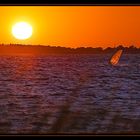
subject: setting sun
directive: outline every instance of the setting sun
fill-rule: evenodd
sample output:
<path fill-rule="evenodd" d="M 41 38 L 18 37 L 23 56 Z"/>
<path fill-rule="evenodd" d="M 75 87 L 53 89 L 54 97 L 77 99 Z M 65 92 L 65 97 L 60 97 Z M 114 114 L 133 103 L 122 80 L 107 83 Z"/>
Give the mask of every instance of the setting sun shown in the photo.
<path fill-rule="evenodd" d="M 140 35 L 140 27 L 139 29 L 140 21 L 140 6 L 0 6 L 0 15 L 1 13 L 0 20 L 0 31 L 1 43 L 8 44 L 10 43 L 15 44 L 51 45 L 52 46 L 62 46 L 74 48 L 85 47 L 91 47 L 95 48 L 99 46 L 103 48 L 119 46 L 120 44 L 124 46 L 128 47 L 132 45 L 140 47 L 140 43 L 139 39 Z"/>
<path fill-rule="evenodd" d="M 32 32 L 32 26 L 26 22 L 19 22 L 15 24 L 12 28 L 12 32 L 13 36 L 17 39 L 24 40 L 29 38 L 30 36 L 31 38 Z"/>

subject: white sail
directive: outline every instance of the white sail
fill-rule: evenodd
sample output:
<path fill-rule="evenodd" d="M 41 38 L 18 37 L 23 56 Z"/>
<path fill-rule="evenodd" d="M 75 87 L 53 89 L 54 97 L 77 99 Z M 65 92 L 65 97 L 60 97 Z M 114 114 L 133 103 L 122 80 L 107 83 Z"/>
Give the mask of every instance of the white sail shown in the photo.
<path fill-rule="evenodd" d="M 111 57 L 110 62 L 113 66 L 114 65 L 118 64 L 120 58 L 122 54 L 122 50 L 119 50 Z"/>

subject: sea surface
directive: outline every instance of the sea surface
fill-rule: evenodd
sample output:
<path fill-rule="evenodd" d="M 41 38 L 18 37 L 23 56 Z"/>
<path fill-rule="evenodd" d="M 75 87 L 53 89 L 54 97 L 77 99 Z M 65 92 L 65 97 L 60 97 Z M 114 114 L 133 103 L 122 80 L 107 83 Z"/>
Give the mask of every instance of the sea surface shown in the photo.
<path fill-rule="evenodd" d="M 117 66 L 111 66 L 108 62 L 111 55 L 109 54 L 94 54 L 92 55 L 76 54 L 74 55 L 58 55 L 36 56 L 0 56 L 0 134 L 75 134 L 127 134 L 140 133 L 140 58 L 140 54 L 123 54 Z"/>

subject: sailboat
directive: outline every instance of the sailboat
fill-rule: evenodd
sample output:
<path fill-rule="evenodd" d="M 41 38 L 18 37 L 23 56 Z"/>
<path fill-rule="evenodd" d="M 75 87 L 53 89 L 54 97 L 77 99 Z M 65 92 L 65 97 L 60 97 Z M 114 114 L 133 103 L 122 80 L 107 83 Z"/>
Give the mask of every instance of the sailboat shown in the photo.
<path fill-rule="evenodd" d="M 117 65 L 122 54 L 123 50 L 121 50 L 123 49 L 119 50 L 112 56 L 110 60 L 110 64 L 115 65 Z"/>

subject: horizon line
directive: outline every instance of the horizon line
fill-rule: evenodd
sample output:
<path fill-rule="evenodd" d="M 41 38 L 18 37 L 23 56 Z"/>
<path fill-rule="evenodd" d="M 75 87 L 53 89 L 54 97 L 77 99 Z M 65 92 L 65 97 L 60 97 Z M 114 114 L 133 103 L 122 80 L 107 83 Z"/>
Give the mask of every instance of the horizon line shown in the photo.
<path fill-rule="evenodd" d="M 132 44 L 133 45 L 126 46 L 121 44 L 113 46 L 104 47 L 100 46 L 96 47 L 90 46 L 86 46 L 82 45 L 84 46 L 74 47 L 69 47 L 58 45 L 50 45 L 36 44 L 27 44 L 13 43 L 7 43 L 9 44 L 4 43 L 0 43 L 0 46 L 4 46 L 5 45 L 6 46 L 7 45 L 11 46 L 9 45 L 15 45 L 28 46 L 41 46 L 52 47 L 56 47 L 69 48 L 74 48 L 72 49 L 81 48 L 104 48 L 102 49 L 111 48 L 117 48 L 118 47 L 129 48 L 133 46 L 135 48 L 140 48 L 140 47 L 137 46 Z"/>
<path fill-rule="evenodd" d="M 16 43 L 18 44 L 14 43 L 16 44 L 12 43 L 7 44 L 1 43 L 0 42 L 0 46 L 4 46 L 2 47 L 6 46 L 10 46 L 15 45 L 15 47 L 20 46 L 20 45 L 23 46 L 36 46 L 45 47 L 56 48 L 60 47 L 61 48 L 73 49 L 84 48 L 84 49 L 88 48 L 86 49 L 90 48 L 94 49 L 98 48 L 102 48 L 104 50 L 109 48 L 113 49 L 114 48 L 115 49 L 120 47 L 121 48 L 125 48 L 123 49 L 127 48 L 134 47 L 132 48 L 140 49 L 140 47 L 136 46 L 137 45 L 132 45 L 126 46 L 121 44 L 119 45 L 113 46 L 115 47 L 111 46 L 105 47 L 97 46 L 99 47 L 87 46 L 73 47 L 68 47 L 57 45 L 50 45 L 36 44 L 22 44 Z"/>

